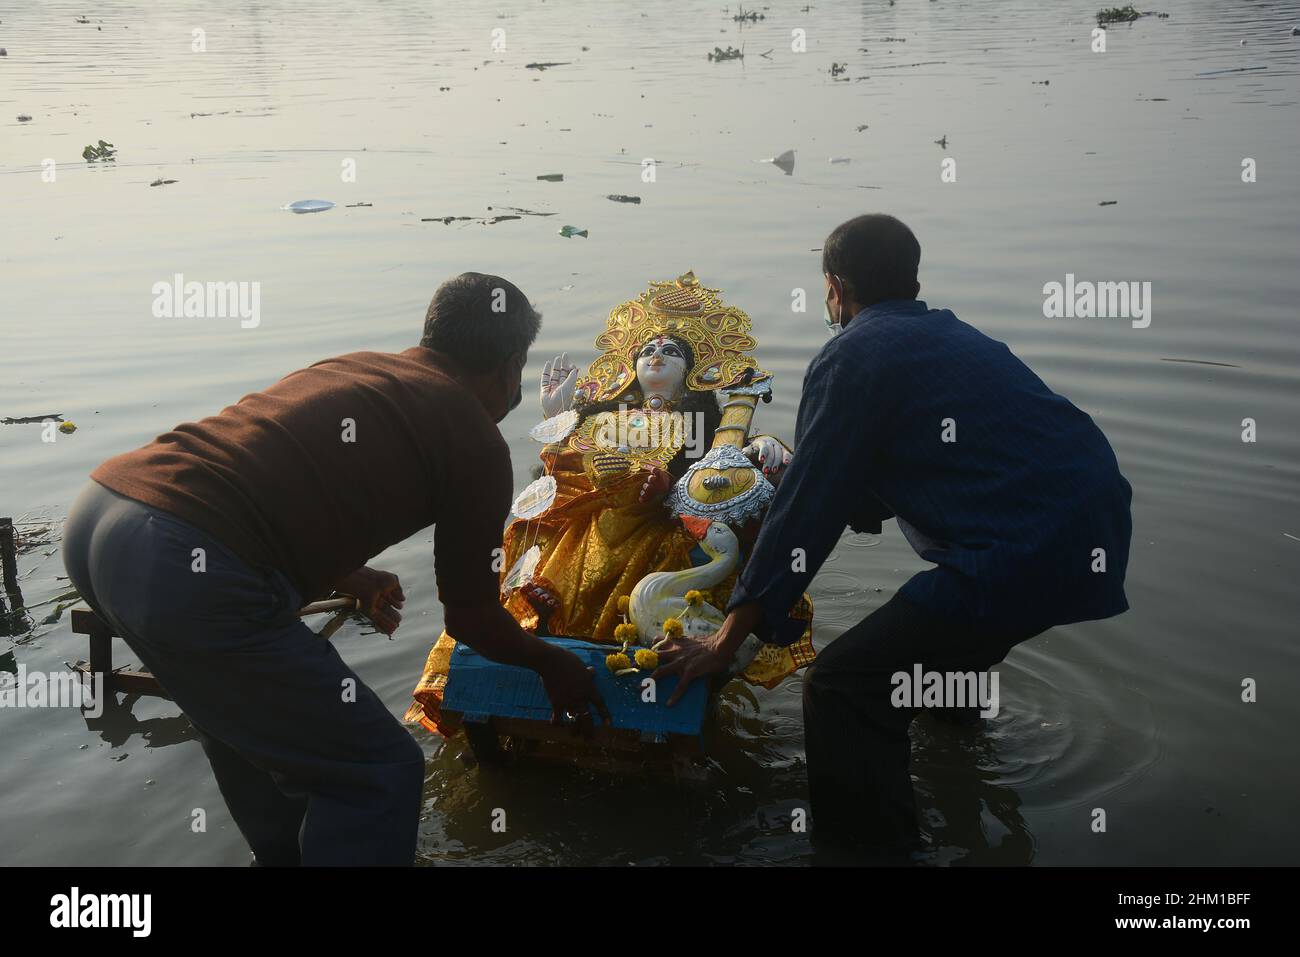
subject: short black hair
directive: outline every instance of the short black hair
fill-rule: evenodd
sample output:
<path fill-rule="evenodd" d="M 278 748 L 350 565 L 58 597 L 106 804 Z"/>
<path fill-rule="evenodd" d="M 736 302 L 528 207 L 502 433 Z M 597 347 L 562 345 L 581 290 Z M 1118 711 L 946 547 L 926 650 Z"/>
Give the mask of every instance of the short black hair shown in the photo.
<path fill-rule="evenodd" d="M 526 354 L 540 330 L 541 315 L 515 285 L 498 276 L 467 271 L 446 281 L 434 293 L 427 312 L 420 345 L 449 355 L 471 372 L 482 374 L 494 371 L 513 354 Z"/>
<path fill-rule="evenodd" d="M 921 253 L 919 243 L 909 227 L 895 217 L 880 212 L 857 216 L 835 228 L 827 238 L 823 247 L 822 264 L 823 272 L 841 278 L 857 305 L 864 306 L 890 299 L 914 299 Z"/>

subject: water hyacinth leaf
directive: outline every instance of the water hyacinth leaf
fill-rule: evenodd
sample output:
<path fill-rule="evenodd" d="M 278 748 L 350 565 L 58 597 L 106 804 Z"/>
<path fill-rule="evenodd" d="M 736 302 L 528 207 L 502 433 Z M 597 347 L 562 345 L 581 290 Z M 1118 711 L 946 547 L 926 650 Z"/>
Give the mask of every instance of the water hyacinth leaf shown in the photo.
<path fill-rule="evenodd" d="M 512 511 L 517 517 L 525 520 L 537 517 L 547 511 L 556 498 L 557 484 L 553 476 L 544 475 L 531 483 L 521 492 L 512 505 Z"/>
<path fill-rule="evenodd" d="M 112 144 L 100 139 L 97 145 L 88 145 L 83 149 L 82 157 L 89 162 L 94 162 L 98 160 L 113 160 L 116 150 Z"/>

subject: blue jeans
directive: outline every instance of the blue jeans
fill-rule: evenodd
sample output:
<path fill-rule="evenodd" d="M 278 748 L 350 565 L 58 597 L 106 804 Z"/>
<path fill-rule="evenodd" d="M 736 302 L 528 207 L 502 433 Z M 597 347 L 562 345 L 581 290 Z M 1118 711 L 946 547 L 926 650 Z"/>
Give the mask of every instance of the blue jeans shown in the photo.
<path fill-rule="evenodd" d="M 280 572 L 255 569 L 209 535 L 170 514 L 122 496 L 91 481 L 72 505 L 62 541 L 67 572 L 83 599 L 121 636 L 195 726 L 230 812 L 261 865 L 411 864 L 414 858 L 424 770 L 423 752 L 411 735 L 346 664 L 328 641 L 319 637 L 296 616 L 302 597 Z"/>

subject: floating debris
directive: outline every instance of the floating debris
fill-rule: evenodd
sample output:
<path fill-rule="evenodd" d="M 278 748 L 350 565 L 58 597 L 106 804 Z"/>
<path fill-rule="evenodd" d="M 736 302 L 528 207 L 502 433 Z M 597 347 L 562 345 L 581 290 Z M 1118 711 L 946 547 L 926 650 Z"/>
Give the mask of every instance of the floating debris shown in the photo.
<path fill-rule="evenodd" d="M 562 182 L 564 178 L 563 174 L 556 173 L 558 174 L 545 174 L 537 176 L 537 180 L 551 182 Z"/>
<path fill-rule="evenodd" d="M 1104 8 L 1098 11 L 1096 16 L 1098 25 L 1102 26 L 1109 23 L 1128 22 L 1136 21 L 1145 15 L 1130 4 L 1123 7 Z"/>
<path fill-rule="evenodd" d="M 1031 85 L 1050 85 L 1050 80 L 1043 80 L 1041 81 L 1031 81 Z"/>
<path fill-rule="evenodd" d="M 741 6 L 738 13 L 732 17 L 733 22 L 755 22 L 765 19 L 765 15 L 761 13 L 751 11 L 747 11 Z"/>
<path fill-rule="evenodd" d="M 503 206 L 498 208 L 500 209 L 519 214 L 523 216 L 530 216 L 547 217 L 557 215 L 553 212 L 534 211 L 527 209 L 507 206 Z M 495 208 L 490 206 L 486 208 L 492 212 Z"/>
<path fill-rule="evenodd" d="M 351 204 L 346 204 L 345 208 L 368 208 L 373 207 L 373 203 L 363 202 Z"/>
<path fill-rule="evenodd" d="M 833 78 L 839 76 L 847 71 L 847 64 L 835 62 L 833 62 L 830 70 L 830 74 Z"/>
<path fill-rule="evenodd" d="M 933 142 L 941 147 L 941 148 L 946 149 L 948 140 L 945 133 L 942 138 L 937 140 Z"/>
<path fill-rule="evenodd" d="M 588 230 L 569 225 L 565 225 L 557 232 L 562 236 L 566 238 L 571 238 L 577 236 L 584 238 L 588 238 Z"/>
<path fill-rule="evenodd" d="M 28 122 L 32 120 L 32 116 L 25 114 L 20 114 L 16 117 L 18 122 Z"/>
<path fill-rule="evenodd" d="M 1117 201 L 1102 201 L 1097 204 L 1100 206 L 1108 206 L 1117 205 Z"/>
<path fill-rule="evenodd" d="M 60 619 L 63 612 L 68 608 L 75 606 L 79 600 L 79 595 L 76 600 L 57 603 L 53 611 L 44 618 L 40 620 L 39 624 L 56 624 Z"/>
<path fill-rule="evenodd" d="M 506 214 L 489 217 L 477 217 L 449 215 L 451 216 L 421 218 L 421 222 L 441 222 L 445 225 L 455 222 L 468 221 L 477 222 L 482 225 L 492 225 L 504 221 L 521 220 L 522 215 Z"/>
<path fill-rule="evenodd" d="M 291 211 L 297 214 L 314 213 L 328 210 L 333 208 L 336 204 L 332 201 L 311 199 L 296 201 L 280 208 Z"/>
<path fill-rule="evenodd" d="M 152 187 L 155 187 L 173 184 L 179 181 L 172 179 L 163 179 L 159 178 L 148 184 Z"/>
<path fill-rule="evenodd" d="M 82 155 L 87 162 L 93 162 L 101 160 L 106 161 L 110 161 L 115 159 L 116 148 L 112 144 L 100 139 L 97 146 L 93 145 L 86 146 Z"/>
<path fill-rule="evenodd" d="M 77 426 L 71 421 L 65 420 L 58 425 L 58 432 L 65 434 L 72 434 L 77 430 Z"/>
<path fill-rule="evenodd" d="M 535 69 L 540 71 L 563 65 L 571 65 L 571 61 L 565 61 L 561 62 L 536 62 L 525 64 L 525 69 Z"/>
<path fill-rule="evenodd" d="M 1203 360 L 1183 358 L 1166 358 L 1162 357 L 1160 361 L 1179 363 L 1197 364 L 1221 367 L 1234 368 L 1241 368 L 1240 366 L 1227 363 L 1208 360 Z"/>
<path fill-rule="evenodd" d="M 1223 69 L 1211 71 L 1199 72 L 1195 76 L 1206 76 L 1266 70 L 1268 66 L 1255 66 L 1257 67 Z"/>
<path fill-rule="evenodd" d="M 770 163 L 776 166 L 788 175 L 792 174 L 795 164 L 795 150 L 788 150 L 775 157 L 759 160 L 759 162 Z"/>
<path fill-rule="evenodd" d="M 707 55 L 708 60 L 718 62 L 726 60 L 744 60 L 743 47 L 739 50 L 729 46 L 725 50 L 719 47 L 715 47 L 713 52 Z"/>
<path fill-rule="evenodd" d="M 619 194 L 609 194 L 606 198 L 612 201 L 621 203 L 640 204 L 642 199 L 638 196 L 634 196 Z"/>
<path fill-rule="evenodd" d="M 62 415 L 55 413 L 35 416 L 13 417 L 0 418 L 0 424 L 6 425 L 21 424 L 37 424 L 52 420 L 56 422 L 60 422 L 64 421 Z"/>
<path fill-rule="evenodd" d="M 846 164 L 851 162 L 851 158 L 847 157 L 830 157 L 828 161 L 832 164 Z"/>
<path fill-rule="evenodd" d="M 859 133 L 864 131 L 869 128 L 867 124 L 859 124 L 854 130 Z"/>
<path fill-rule="evenodd" d="M 949 61 L 920 61 L 911 63 L 875 67 L 879 70 L 887 70 L 908 68 L 920 66 L 937 65 L 945 64 Z"/>
<path fill-rule="evenodd" d="M 4 48 L 0 47 L 0 57 L 7 57 L 7 50 Z"/>

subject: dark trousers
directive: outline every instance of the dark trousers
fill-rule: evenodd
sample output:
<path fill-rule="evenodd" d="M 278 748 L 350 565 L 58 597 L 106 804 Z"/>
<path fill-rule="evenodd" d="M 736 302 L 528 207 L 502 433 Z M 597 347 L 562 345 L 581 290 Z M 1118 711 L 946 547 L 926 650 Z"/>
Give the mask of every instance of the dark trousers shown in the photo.
<path fill-rule="evenodd" d="M 282 574 L 254 569 L 208 535 L 173 516 L 121 496 L 92 482 L 74 503 L 64 531 L 64 557 L 69 576 L 85 601 L 111 624 L 196 727 L 228 808 L 261 865 L 413 864 L 424 771 L 423 752 L 410 734 L 340 657 L 330 643 L 310 630 L 296 615 L 302 599 Z"/>
<path fill-rule="evenodd" d="M 818 847 L 901 851 L 919 844 L 916 808 L 909 770 L 910 754 L 909 726 L 921 707 L 896 706 L 894 674 L 901 671 L 913 676 L 915 664 L 924 672 L 983 672 L 1002 660 L 1013 646 L 1032 637 L 1040 631 L 1010 634 L 926 610 L 898 595 L 821 650 L 803 680 L 805 739 L 814 839 Z M 936 716 L 961 725 L 978 722 L 978 705 L 962 709 L 935 709 Z"/>

